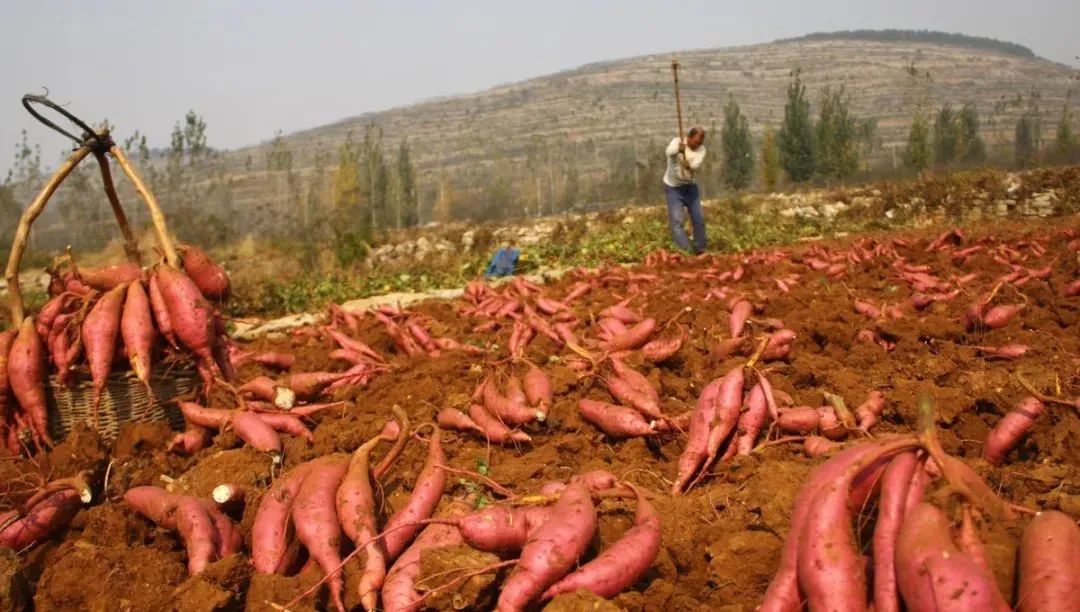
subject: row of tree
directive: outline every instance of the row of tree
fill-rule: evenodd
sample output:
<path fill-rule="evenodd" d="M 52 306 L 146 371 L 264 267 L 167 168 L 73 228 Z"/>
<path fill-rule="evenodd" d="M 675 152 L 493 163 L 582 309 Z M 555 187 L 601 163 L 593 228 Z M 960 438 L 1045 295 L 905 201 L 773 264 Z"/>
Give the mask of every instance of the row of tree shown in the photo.
<path fill-rule="evenodd" d="M 231 242 L 250 232 L 296 240 L 313 256 L 318 244 L 332 244 L 340 261 L 355 260 L 386 230 L 461 219 L 497 219 L 557 213 L 589 205 L 657 201 L 665 165 L 663 141 L 631 142 L 603 147 L 590 139 L 580 140 L 567 135 L 534 140 L 522 149 L 501 151 L 495 162 L 468 164 L 451 176 L 437 166 L 418 176 L 407 139 L 388 146 L 378 125 L 367 125 L 358 139 L 352 134 L 332 149 L 316 145 L 313 151 L 293 150 L 280 132 L 263 149 L 263 159 L 230 160 L 208 145 L 206 120 L 193 111 L 174 124 L 168 149 L 153 151 L 138 131 L 123 142 L 161 201 L 173 229 L 183 238 L 207 244 Z M 881 144 L 875 119 L 854 116 L 846 88 L 826 85 L 817 95 L 816 116 L 799 70 L 794 72 L 788 85 L 783 120 L 776 126 L 766 124 L 757 140 L 735 97 L 728 96 L 721 126 L 710 126 L 711 160 L 699 179 L 707 195 L 759 185 L 772 191 L 785 179 L 793 183 L 845 181 L 866 170 Z M 982 133 L 1001 134 L 1000 125 L 984 132 L 975 106 L 944 106 L 927 112 L 927 87 L 911 104 L 915 109 L 901 160 L 910 169 L 983 163 L 989 154 Z M 89 163 L 78 169 L 58 192 L 49 213 L 59 220 L 61 237 L 40 246 L 57 249 L 74 236 L 78 247 L 96 247 L 117 236 L 95 164 Z M 1053 148 L 1043 146 L 1040 97 L 1034 93 L 1010 102 L 1023 109 L 1012 140 L 1016 163 L 1025 167 L 1044 160 L 1077 162 L 1080 152 L 1068 104 L 1062 110 Z M 43 181 L 40 150 L 29 145 L 24 132 L 11 172 L 0 185 L 0 232 L 10 236 L 24 201 Z M 142 206 L 128 206 L 129 214 L 138 225 L 148 221 Z M 922 78 L 912 69 L 913 83 L 921 88 Z M 314 162 L 302 165 L 297 160 L 300 154 Z"/>

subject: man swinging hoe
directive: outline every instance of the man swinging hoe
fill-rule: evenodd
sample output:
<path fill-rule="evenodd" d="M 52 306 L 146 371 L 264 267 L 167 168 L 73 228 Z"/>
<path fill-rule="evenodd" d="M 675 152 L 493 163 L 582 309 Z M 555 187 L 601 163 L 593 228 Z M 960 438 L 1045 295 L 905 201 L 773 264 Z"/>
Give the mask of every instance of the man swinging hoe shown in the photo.
<path fill-rule="evenodd" d="M 679 248 L 698 254 L 704 252 L 706 245 L 706 235 L 699 188 L 694 177 L 695 173 L 702 165 L 706 152 L 704 142 L 706 134 L 704 129 L 698 126 L 692 127 L 687 135 L 683 138 L 683 130 L 678 77 L 678 61 L 673 59 L 672 66 L 674 79 L 679 135 L 670 142 L 666 149 L 667 165 L 665 174 L 663 178 L 669 223 L 673 240 Z M 690 218 L 693 232 L 693 249 L 683 224 L 688 213 Z"/>

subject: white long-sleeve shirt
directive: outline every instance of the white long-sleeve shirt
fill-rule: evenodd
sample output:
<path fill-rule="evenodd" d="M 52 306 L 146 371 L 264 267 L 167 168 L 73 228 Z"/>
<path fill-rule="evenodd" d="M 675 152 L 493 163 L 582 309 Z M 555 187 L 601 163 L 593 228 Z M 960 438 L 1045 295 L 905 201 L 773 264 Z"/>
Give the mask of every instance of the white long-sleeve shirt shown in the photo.
<path fill-rule="evenodd" d="M 707 150 L 703 144 L 695 150 L 686 147 L 683 154 L 679 153 L 680 138 L 676 137 L 669 144 L 666 149 L 667 167 L 663 180 L 666 185 L 673 187 L 677 187 L 694 184 L 694 173 L 702 165 Z M 685 156 L 686 161 L 690 168 L 689 170 L 683 167 L 678 158 L 681 154 Z"/>

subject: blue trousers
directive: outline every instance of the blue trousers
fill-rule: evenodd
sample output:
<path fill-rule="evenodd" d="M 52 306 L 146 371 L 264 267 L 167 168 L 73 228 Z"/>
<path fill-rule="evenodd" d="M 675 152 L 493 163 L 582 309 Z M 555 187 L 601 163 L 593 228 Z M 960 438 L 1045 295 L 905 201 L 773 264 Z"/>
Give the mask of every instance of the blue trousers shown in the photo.
<path fill-rule="evenodd" d="M 686 251 L 690 251 L 690 245 L 684 225 L 685 215 L 689 213 L 693 230 L 693 252 L 697 254 L 703 252 L 706 246 L 706 235 L 699 188 L 696 183 L 678 187 L 672 187 L 665 184 L 665 195 L 672 238 L 678 247 Z"/>

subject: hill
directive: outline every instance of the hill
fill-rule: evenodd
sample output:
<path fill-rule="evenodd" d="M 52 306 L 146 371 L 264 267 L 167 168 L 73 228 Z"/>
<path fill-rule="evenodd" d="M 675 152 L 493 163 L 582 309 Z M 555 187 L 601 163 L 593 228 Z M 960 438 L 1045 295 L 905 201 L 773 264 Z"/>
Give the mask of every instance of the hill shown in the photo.
<path fill-rule="evenodd" d="M 368 126 L 376 126 L 389 159 L 407 137 L 417 182 L 416 197 L 406 211 L 382 211 L 384 225 L 438 220 L 530 216 L 643 196 L 651 198 L 659 181 L 659 148 L 675 131 L 669 54 L 601 62 L 472 94 L 439 99 L 350 118 L 237 150 L 218 153 L 193 174 L 194 184 L 179 194 L 162 179 L 154 184 L 165 206 L 204 241 L 228 240 L 250 230 L 288 236 L 297 231 L 340 236 L 342 221 L 329 228 L 324 222 L 342 191 L 332 181 L 343 142 L 362 140 Z M 991 152 L 1008 153 L 1018 117 L 1032 105 L 1036 91 L 1045 139 L 1051 137 L 1068 90 L 1077 83 L 1074 70 L 1034 56 L 1020 46 L 964 37 L 839 33 L 766 44 L 679 52 L 686 121 L 712 128 L 721 122 L 724 102 L 733 95 L 749 118 L 755 138 L 782 118 L 785 89 L 793 69 L 800 69 L 814 104 L 823 86 L 846 86 L 855 116 L 877 120 L 876 137 L 865 147 L 869 158 L 880 167 L 896 167 L 909 124 L 917 108 L 933 109 L 944 103 L 976 105 L 982 119 L 982 131 Z M 349 220 L 375 218 L 359 194 L 351 198 Z M 714 167 L 719 142 L 712 139 Z M 715 190 L 706 177 L 706 194 Z"/>

